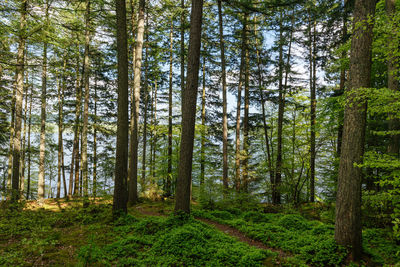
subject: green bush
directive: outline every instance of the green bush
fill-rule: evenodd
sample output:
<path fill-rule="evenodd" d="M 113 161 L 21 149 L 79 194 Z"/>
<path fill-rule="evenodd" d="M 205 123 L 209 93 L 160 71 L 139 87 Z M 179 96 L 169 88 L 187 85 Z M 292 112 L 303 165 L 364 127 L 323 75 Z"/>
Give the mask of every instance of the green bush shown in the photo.
<path fill-rule="evenodd" d="M 245 212 L 243 215 L 243 219 L 246 221 L 250 222 L 254 222 L 258 223 L 263 222 L 268 222 L 270 221 L 268 217 L 263 214 L 259 212 L 253 211 L 248 211 L 250 212 Z"/>
<path fill-rule="evenodd" d="M 310 227 L 306 220 L 303 217 L 299 215 L 292 214 L 288 214 L 279 219 L 278 224 L 279 225 L 289 230 L 293 230 L 304 231 L 310 229 Z"/>

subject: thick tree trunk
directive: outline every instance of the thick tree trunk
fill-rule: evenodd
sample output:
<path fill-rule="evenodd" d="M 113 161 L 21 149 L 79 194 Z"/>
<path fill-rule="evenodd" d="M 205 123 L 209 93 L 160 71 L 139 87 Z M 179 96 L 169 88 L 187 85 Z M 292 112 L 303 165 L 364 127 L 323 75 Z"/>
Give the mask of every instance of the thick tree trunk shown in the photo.
<path fill-rule="evenodd" d="M 227 144 L 228 136 L 227 108 L 227 96 L 226 75 L 226 71 L 225 50 L 224 41 L 223 28 L 222 5 L 221 0 L 218 0 L 218 6 L 219 28 L 219 38 L 220 42 L 221 60 L 221 77 L 222 83 L 223 105 L 223 123 L 222 130 L 223 138 L 223 176 L 222 180 L 223 184 L 225 190 L 228 189 L 228 148 Z"/>
<path fill-rule="evenodd" d="M 134 83 L 134 99 L 133 120 L 132 139 L 131 141 L 133 146 L 132 150 L 131 159 L 130 163 L 131 175 L 129 182 L 129 195 L 128 199 L 129 205 L 133 205 L 137 203 L 138 197 L 137 187 L 138 165 L 138 133 L 139 115 L 140 93 L 141 85 L 140 87 L 141 77 L 142 55 L 143 44 L 144 28 L 144 22 L 145 0 L 139 0 L 139 6 L 138 27 L 135 54 L 135 60 Z"/>
<path fill-rule="evenodd" d="M 393 91 L 399 91 L 399 82 L 398 78 L 396 74 L 398 62 L 398 58 L 392 53 L 394 52 L 389 52 L 388 59 L 387 67 L 388 77 L 388 88 Z M 388 153 L 394 155 L 399 155 L 400 141 L 400 135 L 398 134 L 391 135 L 391 139 L 387 149 Z M 393 21 L 393 17 L 395 13 L 395 0 L 386 0 L 386 12 L 389 20 Z M 389 120 L 389 131 L 400 131 L 400 120 L 397 118 L 391 118 L 394 114 L 389 114 L 390 119 Z M 393 34 L 389 34 L 388 43 L 389 46 L 388 51 L 396 51 L 398 44 L 394 39 L 395 34 L 396 30 L 393 24 Z"/>
<path fill-rule="evenodd" d="M 186 213 L 190 213 L 190 208 L 192 164 L 195 125 L 197 92 L 198 86 L 198 77 L 200 58 L 201 34 L 202 24 L 203 2 L 202 0 L 192 0 L 190 38 L 189 43 L 188 60 L 187 81 L 185 89 L 182 93 L 182 134 L 180 148 L 180 156 L 177 182 L 176 195 L 175 212 L 182 211 Z"/>
<path fill-rule="evenodd" d="M 127 42 L 126 11 L 126 4 L 125 0 L 117 0 L 116 3 L 117 31 L 117 48 L 118 70 L 118 110 L 117 133 L 116 159 L 115 168 L 115 180 L 113 200 L 113 212 L 114 216 L 118 216 L 120 212 L 125 213 L 127 212 L 127 171 L 128 149 L 128 134 L 129 128 L 128 117 L 128 100 L 129 96 L 128 89 L 128 65 Z"/>
<path fill-rule="evenodd" d="M 356 261 L 360 259 L 362 250 L 361 241 L 361 187 L 362 169 L 355 164 L 361 164 L 364 151 L 365 132 L 366 122 L 366 100 L 362 92 L 362 88 L 370 88 L 371 65 L 372 25 L 367 22 L 369 17 L 374 15 L 376 1 L 372 0 L 356 0 L 354 11 L 354 26 L 351 49 L 350 60 L 350 81 L 348 91 L 349 93 L 345 107 L 342 148 L 339 167 L 338 187 L 336 209 L 335 238 L 338 244 L 351 248 L 352 259 Z"/>
<path fill-rule="evenodd" d="M 171 185 L 172 177 L 172 133 L 173 129 L 172 122 L 173 124 L 172 115 L 173 117 L 172 112 L 173 104 L 172 100 L 173 96 L 173 29 L 174 31 L 173 23 L 173 19 L 171 18 L 170 41 L 170 51 L 169 59 L 170 63 L 169 74 L 169 82 L 168 105 L 168 160 L 166 184 L 166 196 L 169 197 L 171 196 L 171 189 L 172 183 Z"/>
<path fill-rule="evenodd" d="M 84 101 L 83 120 L 82 137 L 82 169 L 83 191 L 83 195 L 84 197 L 83 202 L 83 206 L 86 207 L 89 205 L 88 198 L 88 187 L 89 183 L 88 178 L 88 158 L 87 154 L 88 140 L 88 127 L 89 109 L 90 89 L 89 85 L 90 73 L 90 60 L 89 56 L 90 42 L 90 0 L 86 0 L 85 25 L 85 40 L 84 63 L 84 84 L 85 88 Z"/>
<path fill-rule="evenodd" d="M 14 127 L 15 133 L 13 143 L 12 181 L 11 190 L 11 201 L 15 202 L 20 198 L 19 191 L 19 179 L 20 165 L 21 141 L 22 110 L 22 106 L 24 90 L 24 64 L 25 38 L 24 33 L 26 25 L 27 0 L 22 0 L 20 7 L 20 32 L 18 48 L 17 55 L 16 78 L 16 87 L 15 110 L 15 123 Z"/>
<path fill-rule="evenodd" d="M 140 181 L 141 187 L 141 192 L 145 192 L 146 188 L 146 166 L 147 134 L 148 106 L 149 102 L 148 81 L 148 14 L 146 17 L 146 35 L 145 64 L 145 68 L 144 87 L 145 97 L 144 101 L 145 107 L 144 105 L 143 127 L 143 141 L 142 160 L 142 164 L 141 183 Z"/>

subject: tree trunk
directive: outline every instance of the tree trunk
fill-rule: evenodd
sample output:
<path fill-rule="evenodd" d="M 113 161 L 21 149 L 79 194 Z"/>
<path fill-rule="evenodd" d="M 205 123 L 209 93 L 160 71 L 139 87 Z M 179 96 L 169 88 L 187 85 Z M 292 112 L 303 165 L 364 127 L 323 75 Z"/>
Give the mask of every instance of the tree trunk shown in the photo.
<path fill-rule="evenodd" d="M 144 105 L 143 127 L 143 140 L 142 161 L 141 186 L 141 192 L 145 192 L 146 188 L 145 184 L 146 182 L 146 160 L 147 138 L 147 125 L 148 107 L 149 101 L 148 96 L 149 98 L 148 85 L 148 14 L 146 17 L 146 33 L 145 66 L 145 74 L 144 87 L 145 97 L 144 101 L 145 107 Z"/>
<path fill-rule="evenodd" d="M 27 150 L 28 154 L 27 167 L 27 184 L 26 199 L 28 200 L 30 195 L 30 191 L 31 175 L 31 124 L 32 106 L 33 92 L 33 88 L 32 86 L 30 93 L 29 115 L 28 126 L 28 131 Z"/>
<path fill-rule="evenodd" d="M 15 112 L 16 96 L 17 88 L 15 85 L 13 89 L 13 94 L 11 104 L 11 112 L 10 133 L 9 149 L 8 154 L 8 166 L 7 185 L 6 194 L 7 198 L 11 198 L 12 175 L 13 163 L 13 156 L 14 144 L 15 124 Z"/>
<path fill-rule="evenodd" d="M 200 56 L 201 36 L 202 24 L 203 2 L 202 0 L 192 0 L 191 17 L 190 37 L 189 41 L 188 60 L 187 80 L 185 89 L 182 93 L 182 134 L 180 148 L 180 156 L 177 182 L 176 195 L 175 212 L 181 211 L 186 213 L 190 213 L 190 208 L 192 163 L 196 112 L 196 106 L 198 83 L 198 77 Z"/>
<path fill-rule="evenodd" d="M 241 110 L 241 100 L 242 96 L 241 95 L 243 79 L 243 75 L 245 63 L 245 47 L 247 35 L 246 32 L 247 26 L 247 22 L 245 19 L 243 23 L 242 36 L 242 41 L 241 58 L 239 74 L 238 91 L 237 102 L 236 125 L 236 134 L 235 163 L 235 189 L 239 192 L 241 188 L 240 165 L 241 156 L 240 145 L 240 122 L 241 114 L 240 116 Z"/>
<path fill-rule="evenodd" d="M 393 91 L 398 91 L 399 89 L 398 83 L 399 83 L 398 77 L 396 77 L 397 65 L 398 59 L 392 52 L 397 50 L 398 44 L 393 36 L 395 36 L 396 32 L 395 26 L 393 24 L 392 29 L 393 34 L 389 34 L 388 43 L 389 46 L 388 51 L 393 51 L 389 53 L 388 58 L 387 68 L 388 76 L 388 88 Z M 390 142 L 387 149 L 388 153 L 395 155 L 399 155 L 400 141 L 400 134 L 392 134 Z M 393 22 L 393 17 L 395 13 L 395 0 L 386 0 L 386 12 L 389 19 Z M 389 131 L 400 131 L 400 120 L 397 118 L 392 118 L 394 114 L 389 114 Z"/>
<path fill-rule="evenodd" d="M 88 198 L 88 184 L 89 186 L 88 177 L 88 161 L 87 157 L 88 137 L 88 127 L 89 109 L 90 89 L 89 85 L 90 73 L 90 60 L 89 56 L 90 42 L 90 0 L 86 0 L 85 25 L 85 40 L 84 63 L 84 84 L 85 88 L 84 101 L 83 120 L 82 137 L 82 169 L 83 191 L 83 206 L 86 207 L 89 205 Z"/>
<path fill-rule="evenodd" d="M 45 161 L 46 141 L 45 143 L 46 137 L 46 115 L 47 81 L 47 34 L 45 33 L 44 39 L 43 50 L 42 73 L 42 80 L 41 103 L 41 119 L 40 142 L 39 164 L 38 183 L 38 202 L 43 203 L 45 195 Z M 46 26 L 48 25 L 49 15 L 49 4 L 47 0 L 45 6 Z"/>
<path fill-rule="evenodd" d="M 262 83 L 263 79 L 262 75 L 261 62 L 257 36 L 256 39 L 256 53 L 257 59 L 258 81 L 258 85 L 259 89 L 260 99 L 262 110 L 263 126 L 265 142 L 266 146 L 267 156 L 267 161 L 269 172 L 271 185 L 274 184 L 274 174 L 272 166 L 272 160 L 270 148 L 269 138 L 268 133 L 268 129 L 266 121 L 265 102 Z M 255 34 L 257 32 L 256 25 L 256 18 L 255 21 L 254 26 L 255 30 Z"/>
<path fill-rule="evenodd" d="M 66 83 L 65 81 L 66 77 L 65 78 L 67 63 L 67 51 L 64 56 L 63 63 L 63 68 L 61 76 L 59 85 L 58 100 L 58 106 L 59 110 L 58 119 L 58 176 L 57 189 L 57 193 L 56 197 L 60 199 L 61 193 L 61 178 L 63 182 L 64 192 L 64 197 L 67 198 L 67 190 L 65 173 L 64 162 L 63 138 L 63 115 L 64 95 Z"/>
<path fill-rule="evenodd" d="M 244 87 L 245 91 L 244 100 L 244 107 L 243 130 L 243 183 L 242 187 L 244 192 L 248 193 L 248 184 L 249 180 L 248 175 L 248 159 L 249 155 L 248 150 L 249 143 L 248 145 L 249 122 L 249 96 L 250 92 L 249 85 L 249 54 L 247 40 L 247 27 L 245 28 L 246 34 L 246 40 L 244 43 L 245 55 L 244 78 L 244 82 L 245 86 Z M 245 13 L 245 22 L 247 26 L 248 15 L 249 14 Z"/>
<path fill-rule="evenodd" d="M 16 77 L 15 120 L 15 132 L 13 144 L 12 182 L 11 189 L 11 201 L 16 202 L 19 198 L 19 182 L 20 162 L 21 144 L 20 142 L 21 138 L 22 110 L 22 106 L 24 90 L 24 60 L 25 42 L 25 38 L 24 33 L 26 25 L 27 0 L 21 0 L 20 13 L 20 32 L 18 49 L 17 56 Z"/>
<path fill-rule="evenodd" d="M 129 205 L 133 205 L 137 203 L 138 197 L 137 187 L 138 165 L 138 134 L 139 126 L 138 128 L 139 118 L 140 90 L 142 57 L 143 40 L 144 32 L 144 20 L 145 0 L 139 0 L 139 6 L 138 27 L 135 54 L 135 60 L 134 83 L 134 110 L 133 118 L 132 140 L 131 140 L 133 147 L 133 154 L 131 154 L 131 165 L 130 167 L 131 171 L 131 175 L 129 183 L 129 195 L 128 199 Z"/>
<path fill-rule="evenodd" d="M 181 93 L 183 93 L 185 89 L 185 45 L 184 41 L 185 27 L 185 5 L 184 1 L 186 0 L 181 0 L 181 5 L 180 24 L 180 64 L 181 62 L 180 67 L 181 73 L 180 77 L 181 83 Z"/>
<path fill-rule="evenodd" d="M 200 163 L 200 197 L 204 196 L 203 195 L 204 184 L 205 176 L 205 134 L 206 128 L 205 130 L 206 110 L 206 95 L 205 66 L 205 57 L 203 57 L 203 67 L 202 88 L 202 95 L 201 124 L 201 134 Z"/>
<path fill-rule="evenodd" d="M 21 168 L 20 175 L 20 196 L 23 197 L 25 177 L 25 166 L 26 146 L 26 141 L 27 123 L 27 119 L 28 99 L 28 91 L 29 87 L 28 82 L 28 73 L 24 76 L 26 77 L 25 81 L 26 90 L 25 97 L 24 116 L 24 126 L 22 138 L 22 144 L 21 163 L 20 170 Z"/>
<path fill-rule="evenodd" d="M 316 24 L 315 19 L 313 22 L 309 21 L 310 34 L 309 32 L 310 49 L 309 47 L 310 57 L 310 202 L 314 202 L 315 196 L 315 168 L 316 146 L 315 142 L 316 132 L 315 128 L 316 120 L 316 52 L 317 54 L 316 47 Z M 313 23 L 313 29 L 311 28 Z"/>
<path fill-rule="evenodd" d="M 166 191 L 166 196 L 170 198 L 172 191 L 171 193 L 172 167 L 172 132 L 173 128 L 172 123 L 173 123 L 172 118 L 172 112 L 173 104 L 172 100 L 173 96 L 173 29 L 174 31 L 173 24 L 173 19 L 171 18 L 170 41 L 170 53 L 169 57 L 170 57 L 169 80 L 169 84 L 168 107 L 168 164 L 167 168 Z"/>
<path fill-rule="evenodd" d="M 75 167 L 76 163 L 75 162 L 77 158 L 78 160 L 79 148 L 79 122 L 81 102 L 80 94 L 80 90 L 79 63 L 79 51 L 77 51 L 76 64 L 75 73 L 76 71 L 76 83 L 75 88 L 76 92 L 75 115 L 74 136 L 73 143 L 73 149 L 71 159 L 70 179 L 69 182 L 69 197 L 72 197 L 72 195 L 76 195 L 76 186 L 77 188 L 76 180 L 74 183 Z"/>
<path fill-rule="evenodd" d="M 93 198 L 96 199 L 97 191 L 97 77 L 95 77 L 95 84 L 94 89 L 95 93 L 94 98 L 94 112 L 93 131 L 94 131 L 93 136 Z"/>
<path fill-rule="evenodd" d="M 224 41 L 223 28 L 222 5 L 221 0 L 218 0 L 218 6 L 219 28 L 219 36 L 221 56 L 221 72 L 222 70 L 221 77 L 222 83 L 223 105 L 223 132 L 222 130 L 223 136 L 223 176 L 222 180 L 223 184 L 225 190 L 228 189 L 228 152 L 227 147 L 228 134 L 227 111 L 227 97 L 226 74 L 225 50 Z"/>
<path fill-rule="evenodd" d="M 128 90 L 128 65 L 127 42 L 126 11 L 126 4 L 125 0 L 117 0 L 116 3 L 117 31 L 117 48 L 118 70 L 118 110 L 117 133 L 116 158 L 115 169 L 115 180 L 113 200 L 113 212 L 114 216 L 118 216 L 121 213 L 127 213 L 127 198 L 128 194 L 127 189 L 127 171 L 128 149 L 128 134 L 129 128 L 128 117 L 128 99 L 129 95 Z"/>
<path fill-rule="evenodd" d="M 364 151 L 365 132 L 366 122 L 366 100 L 362 92 L 362 88 L 370 88 L 371 60 L 372 32 L 373 25 L 367 22 L 370 16 L 374 16 L 376 0 L 356 0 L 354 11 L 354 28 L 352 40 L 350 59 L 350 81 L 348 90 L 349 94 L 347 98 L 344 117 L 343 136 L 339 168 L 338 187 L 336 207 L 335 240 L 341 245 L 351 248 L 352 259 L 356 261 L 360 259 L 362 250 L 361 241 L 361 187 L 362 169 L 355 164 L 362 164 L 362 158 Z"/>

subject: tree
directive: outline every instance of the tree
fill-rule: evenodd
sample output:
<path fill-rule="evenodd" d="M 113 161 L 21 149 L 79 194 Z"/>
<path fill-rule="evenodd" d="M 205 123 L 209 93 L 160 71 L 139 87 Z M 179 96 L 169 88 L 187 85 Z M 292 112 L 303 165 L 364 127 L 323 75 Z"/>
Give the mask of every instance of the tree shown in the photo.
<path fill-rule="evenodd" d="M 142 52 L 143 48 L 144 26 L 145 0 L 139 0 L 138 26 L 136 44 L 135 50 L 134 75 L 134 86 L 133 119 L 133 127 L 132 132 L 131 141 L 133 145 L 130 163 L 131 176 L 129 180 L 129 196 L 128 201 L 130 205 L 136 204 L 138 197 L 137 187 L 138 165 L 138 148 L 139 112 L 141 81 Z"/>
<path fill-rule="evenodd" d="M 19 199 L 19 190 L 20 164 L 21 142 L 21 135 L 22 113 L 22 106 L 24 90 L 24 72 L 25 62 L 24 58 L 25 54 L 26 23 L 26 17 L 28 0 L 22 0 L 20 6 L 20 19 L 19 40 L 17 56 L 16 79 L 15 123 L 14 127 L 15 133 L 13 143 L 12 185 L 11 200 L 14 202 Z"/>
<path fill-rule="evenodd" d="M 372 32 L 373 25 L 371 19 L 374 15 L 376 2 L 373 0 L 356 0 L 354 10 L 353 34 L 352 38 L 350 60 L 350 78 L 346 101 L 339 169 L 337 198 L 336 205 L 335 239 L 340 245 L 351 247 L 351 253 L 353 260 L 357 261 L 360 259 L 362 250 L 361 237 L 361 186 L 362 170 L 359 165 L 362 163 L 362 158 L 364 151 L 365 132 L 366 122 L 366 99 L 362 89 L 370 87 Z"/>
<path fill-rule="evenodd" d="M 127 43 L 126 11 L 126 4 L 125 0 L 117 0 L 116 3 L 117 31 L 117 45 L 118 67 L 118 110 L 117 133 L 116 159 L 115 166 L 115 180 L 113 200 L 113 212 L 115 216 L 122 212 L 123 213 L 127 213 L 127 171 L 128 149 L 128 131 L 129 127 L 128 118 L 128 66 Z"/>
<path fill-rule="evenodd" d="M 195 122 L 198 81 L 198 76 L 200 60 L 201 33 L 202 25 L 203 0 L 192 0 L 191 15 L 190 19 L 191 23 L 189 44 L 188 57 L 187 77 L 185 90 L 182 93 L 182 134 L 180 148 L 180 156 L 178 170 L 177 184 L 176 193 L 175 212 L 182 211 L 186 213 L 190 213 L 190 206 L 192 167 Z"/>

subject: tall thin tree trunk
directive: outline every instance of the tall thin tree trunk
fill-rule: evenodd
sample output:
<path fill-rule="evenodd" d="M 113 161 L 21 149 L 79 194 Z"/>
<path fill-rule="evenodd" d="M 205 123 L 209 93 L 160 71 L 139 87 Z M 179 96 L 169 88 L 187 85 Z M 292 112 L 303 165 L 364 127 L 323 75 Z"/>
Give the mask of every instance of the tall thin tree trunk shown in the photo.
<path fill-rule="evenodd" d="M 134 108 L 133 125 L 132 136 L 133 152 L 130 163 L 131 175 L 129 183 L 129 194 L 128 201 L 130 205 L 136 204 L 138 199 L 137 185 L 138 165 L 138 134 L 139 114 L 140 92 L 141 87 L 140 85 L 141 77 L 142 55 L 144 28 L 145 0 L 139 0 L 139 6 L 138 27 L 135 54 L 136 52 L 135 60 L 134 83 Z"/>
<path fill-rule="evenodd" d="M 88 198 L 88 187 L 89 183 L 88 179 L 88 158 L 87 154 L 88 140 L 88 127 L 89 109 L 90 89 L 89 85 L 90 73 L 90 60 L 89 56 L 90 42 L 90 26 L 91 28 L 90 20 L 90 0 L 86 0 L 85 25 L 85 40 L 84 63 L 84 84 L 85 88 L 84 101 L 83 120 L 82 137 L 82 169 L 83 191 L 83 206 L 86 207 L 89 205 Z"/>
<path fill-rule="evenodd" d="M 75 177 L 75 168 L 76 162 L 74 162 L 78 159 L 79 149 L 79 121 L 81 105 L 80 81 L 79 70 L 79 50 L 77 51 L 76 64 L 75 72 L 76 74 L 76 83 L 75 88 L 76 92 L 75 115 L 74 131 L 73 148 L 71 159 L 70 179 L 69 182 L 69 191 L 68 193 L 71 198 L 73 196 L 71 195 L 76 195 L 76 190 L 77 184 L 74 177 Z M 79 162 L 78 165 L 79 167 Z"/>
<path fill-rule="evenodd" d="M 145 107 L 144 105 L 143 127 L 143 140 L 142 161 L 141 186 L 141 192 L 145 192 L 146 188 L 145 189 L 146 179 L 146 160 L 147 138 L 147 125 L 148 107 L 149 101 L 148 96 L 149 98 L 148 85 L 148 14 L 146 17 L 146 36 L 145 57 L 145 74 L 144 87 L 145 97 L 144 101 Z"/>
<path fill-rule="evenodd" d="M 185 27 L 185 0 L 181 0 L 181 4 L 180 25 L 180 65 L 181 74 L 180 76 L 181 84 L 181 91 L 182 93 L 185 89 L 185 45 L 184 41 Z"/>
<path fill-rule="evenodd" d="M 28 200 L 30 196 L 30 192 L 31 176 L 31 122 L 32 108 L 33 92 L 33 88 L 32 86 L 30 93 L 29 115 L 28 126 L 28 132 L 27 151 L 28 155 L 27 166 L 27 184 L 26 199 Z"/>
<path fill-rule="evenodd" d="M 370 88 L 371 66 L 372 30 L 373 25 L 369 23 L 369 18 L 374 16 L 376 1 L 372 0 L 356 0 L 354 10 L 354 29 L 352 39 L 350 57 L 350 79 L 344 117 L 343 135 L 339 169 L 338 185 L 336 209 L 335 238 L 338 244 L 351 248 L 351 255 L 353 260 L 358 261 L 361 257 L 362 248 L 361 237 L 361 192 L 362 170 L 358 165 L 362 163 L 362 157 L 364 153 L 364 148 L 366 121 L 366 110 L 367 104 L 362 92 L 362 88 Z"/>
<path fill-rule="evenodd" d="M 171 18 L 170 41 L 170 53 L 169 57 L 170 61 L 169 70 L 169 82 L 168 105 L 168 164 L 167 168 L 166 191 L 166 196 L 170 198 L 172 191 L 171 193 L 172 167 L 172 132 L 173 128 L 172 123 L 173 123 L 172 116 L 172 112 L 173 84 L 173 32 L 174 28 L 173 23 L 173 18 Z"/>
<path fill-rule="evenodd" d="M 310 60 L 310 202 L 314 202 L 315 194 L 315 169 L 316 147 L 315 139 L 316 137 L 316 131 L 315 127 L 316 121 L 316 69 L 316 22 L 314 18 L 314 21 L 309 21 L 309 26 L 310 30 L 309 34 L 310 48 L 309 47 L 310 56 L 309 54 Z"/>
<path fill-rule="evenodd" d="M 63 113 L 64 97 L 65 85 L 66 85 L 65 81 L 66 77 L 65 78 L 67 63 L 67 52 L 65 52 L 63 62 L 63 68 L 59 83 L 58 94 L 58 106 L 59 110 L 58 119 L 58 174 L 57 189 L 57 193 L 56 198 L 60 198 L 61 192 L 61 178 L 63 182 L 64 192 L 64 197 L 67 198 L 67 191 L 65 174 L 63 148 Z"/>
<path fill-rule="evenodd" d="M 176 195 L 175 212 L 181 212 L 190 213 L 191 184 L 193 151 L 196 113 L 196 105 L 198 86 L 198 78 L 200 58 L 201 34 L 202 22 L 203 4 L 203 0 L 192 0 L 190 27 L 190 34 L 188 56 L 188 61 L 187 80 L 185 89 L 182 93 L 182 134 L 180 148 L 180 156 L 177 182 Z"/>
<path fill-rule="evenodd" d="M 240 191 L 241 187 L 240 163 L 241 159 L 240 142 L 240 134 L 241 104 L 241 100 L 242 96 L 241 95 L 243 80 L 243 75 L 245 63 L 245 45 L 247 36 L 246 31 L 247 27 L 246 23 L 248 22 L 245 19 L 243 23 L 242 36 L 242 41 L 241 58 L 239 74 L 238 92 L 237 101 L 236 125 L 236 133 L 235 164 L 235 185 L 236 191 Z"/>
<path fill-rule="evenodd" d="M 39 164 L 38 183 L 38 199 L 40 203 L 43 203 L 45 195 L 45 162 L 46 140 L 46 107 L 47 101 L 46 103 L 47 93 L 47 45 L 48 47 L 47 40 L 47 36 L 45 33 L 44 39 L 43 50 L 42 73 L 42 80 L 41 103 L 41 119 L 40 142 Z M 46 22 L 46 26 L 48 25 L 49 11 L 49 4 L 47 0 L 45 5 L 46 11 L 45 10 Z"/>
<path fill-rule="evenodd" d="M 265 102 L 262 83 L 263 79 L 261 65 L 260 51 L 259 50 L 257 34 L 255 34 L 256 36 L 256 53 L 257 59 L 258 81 L 258 85 L 262 110 L 263 124 L 264 135 L 266 147 L 267 155 L 267 161 L 269 172 L 271 185 L 274 184 L 274 174 L 272 164 L 271 150 L 269 141 L 268 130 L 266 119 Z M 257 33 L 257 28 L 256 18 L 255 20 L 254 27 L 255 33 Z"/>
<path fill-rule="evenodd" d="M 24 114 L 24 126 L 22 138 L 22 143 L 21 164 L 20 169 L 21 167 L 20 178 L 20 194 L 22 198 L 23 196 L 24 191 L 25 183 L 24 185 L 25 179 L 25 166 L 26 146 L 26 141 L 27 123 L 27 119 L 28 99 L 28 91 L 29 87 L 28 82 L 28 74 L 26 74 L 26 83 L 25 81 L 26 87 L 25 99 Z"/>
<path fill-rule="evenodd" d="M 94 112 L 93 131 L 93 187 L 93 198 L 96 199 L 97 191 L 97 78 L 95 75 L 95 79 L 94 94 L 95 92 L 94 99 Z"/>
<path fill-rule="evenodd" d="M 20 32 L 18 48 L 17 56 L 16 77 L 16 87 L 15 110 L 15 123 L 14 127 L 15 132 L 13 144 L 12 180 L 11 189 L 11 201 L 16 202 L 19 198 L 19 183 L 20 161 L 21 145 L 20 141 L 21 137 L 22 111 L 22 106 L 24 90 L 24 71 L 25 63 L 24 65 L 25 38 L 24 33 L 26 25 L 27 0 L 21 0 L 20 11 Z"/>
<path fill-rule="evenodd" d="M 14 139 L 15 129 L 15 114 L 16 96 L 17 86 L 16 88 L 16 84 L 13 89 L 13 94 L 11 104 L 11 112 L 10 133 L 9 149 L 8 154 L 8 167 L 7 184 L 6 195 L 9 199 L 11 196 L 11 190 L 12 178 L 13 158 Z"/>
<path fill-rule="evenodd" d="M 221 0 L 218 0 L 218 6 L 219 28 L 219 38 L 220 42 L 221 60 L 221 77 L 222 83 L 223 105 L 223 127 L 222 125 L 223 131 L 222 130 L 223 138 L 223 176 L 222 180 L 223 184 L 225 190 L 228 189 L 228 148 L 227 144 L 228 136 L 227 108 L 227 97 L 226 74 L 225 50 L 224 41 L 223 28 L 222 5 Z"/>
<path fill-rule="evenodd" d="M 158 134 L 157 129 L 157 92 L 158 88 L 157 85 L 157 81 L 155 81 L 154 92 L 154 131 L 154 135 L 152 144 L 153 148 L 153 156 L 152 160 L 153 164 L 151 166 L 152 169 L 151 172 L 152 177 L 155 177 L 155 173 L 156 155 L 156 151 Z"/>
<path fill-rule="evenodd" d="M 249 122 L 249 96 L 250 92 L 249 85 L 249 54 L 247 40 L 247 27 L 245 27 L 246 35 L 246 40 L 244 43 L 245 54 L 244 77 L 244 82 L 245 86 L 244 87 L 245 91 L 244 100 L 244 107 L 243 130 L 243 182 L 242 186 L 244 192 L 248 192 L 248 159 L 249 155 L 248 150 L 249 143 L 248 145 Z M 249 14 L 245 13 L 245 17 L 244 19 L 247 26 L 248 15 Z"/>
<path fill-rule="evenodd" d="M 203 194 L 204 187 L 205 173 L 205 136 L 206 128 L 205 130 L 206 112 L 206 82 L 205 77 L 206 79 L 205 66 L 205 57 L 203 57 L 203 67 L 202 88 L 202 101 L 201 108 L 202 106 L 201 113 L 201 134 L 200 163 L 200 195 L 202 198 Z"/>
<path fill-rule="evenodd" d="M 116 159 L 115 168 L 115 180 L 113 200 L 113 212 L 114 216 L 118 216 L 121 212 L 126 214 L 127 210 L 128 191 L 127 193 L 127 172 L 128 150 L 128 142 L 129 128 L 128 117 L 128 99 L 129 95 L 128 90 L 128 65 L 127 42 L 126 11 L 126 4 L 125 0 L 116 0 L 116 7 L 117 31 L 117 48 L 118 70 L 118 110 L 117 133 Z"/>

